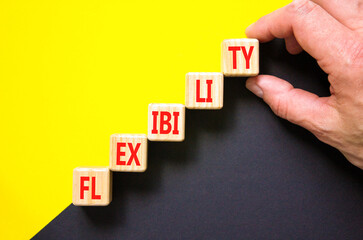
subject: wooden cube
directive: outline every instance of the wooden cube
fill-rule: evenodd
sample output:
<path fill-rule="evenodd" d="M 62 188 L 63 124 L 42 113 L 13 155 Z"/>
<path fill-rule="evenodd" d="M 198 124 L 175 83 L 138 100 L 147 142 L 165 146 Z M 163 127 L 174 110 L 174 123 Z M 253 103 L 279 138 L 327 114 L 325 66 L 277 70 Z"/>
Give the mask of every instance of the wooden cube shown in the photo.
<path fill-rule="evenodd" d="M 110 142 L 110 168 L 112 171 L 131 172 L 144 172 L 147 167 L 147 136 L 144 134 L 112 134 Z"/>
<path fill-rule="evenodd" d="M 111 202 L 112 198 L 112 172 L 106 167 L 76 167 L 73 172 L 73 204 L 77 206 L 106 206 Z"/>
<path fill-rule="evenodd" d="M 148 111 L 148 139 L 151 141 L 183 141 L 185 134 L 185 106 L 181 104 L 149 104 Z"/>
<path fill-rule="evenodd" d="M 256 39 L 244 38 L 246 39 L 234 39 L 224 40 L 222 43 L 222 71 L 225 76 L 254 76 L 258 75 L 259 71 L 259 41 Z"/>
<path fill-rule="evenodd" d="M 221 109 L 223 106 L 223 80 L 224 78 L 222 73 L 212 72 L 191 72 L 186 74 L 186 94 L 185 98 L 186 104 L 185 104 L 188 109 Z"/>

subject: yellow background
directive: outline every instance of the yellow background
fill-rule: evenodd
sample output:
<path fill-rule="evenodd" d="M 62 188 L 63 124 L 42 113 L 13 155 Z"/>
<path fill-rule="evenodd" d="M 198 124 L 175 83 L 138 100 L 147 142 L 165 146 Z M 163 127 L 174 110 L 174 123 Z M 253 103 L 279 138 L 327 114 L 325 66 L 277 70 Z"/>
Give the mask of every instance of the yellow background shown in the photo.
<path fill-rule="evenodd" d="M 29 239 L 71 203 L 72 187 L 72 169 L 78 166 L 107 166 L 109 157 L 109 138 L 112 133 L 147 133 L 147 106 L 149 102 L 172 103 L 184 103 L 184 75 L 190 71 L 220 71 L 220 45 L 223 39 L 244 37 L 244 29 L 261 16 L 291 2 L 286 0 L 271 1 L 263 0 L 245 1 L 241 0 L 205 1 L 114 1 L 102 0 L 9 1 L 1 0 L 0 5 L 0 174 L 0 239 Z"/>

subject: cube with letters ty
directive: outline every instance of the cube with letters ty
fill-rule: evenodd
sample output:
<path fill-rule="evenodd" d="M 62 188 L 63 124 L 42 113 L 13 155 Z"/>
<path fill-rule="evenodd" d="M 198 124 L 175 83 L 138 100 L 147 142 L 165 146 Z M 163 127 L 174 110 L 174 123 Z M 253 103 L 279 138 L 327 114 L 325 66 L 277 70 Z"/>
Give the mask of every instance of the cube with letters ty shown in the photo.
<path fill-rule="evenodd" d="M 258 75 L 259 71 L 259 42 L 257 39 L 247 38 L 242 39 L 230 39 L 222 41 L 222 71 L 225 76 L 254 76 Z"/>

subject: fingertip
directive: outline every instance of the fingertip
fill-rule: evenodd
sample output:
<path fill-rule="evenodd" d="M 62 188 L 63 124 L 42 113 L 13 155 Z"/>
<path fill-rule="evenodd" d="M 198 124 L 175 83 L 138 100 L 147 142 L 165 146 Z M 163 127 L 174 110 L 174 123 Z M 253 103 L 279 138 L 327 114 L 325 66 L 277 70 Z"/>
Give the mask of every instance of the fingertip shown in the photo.
<path fill-rule="evenodd" d="M 280 78 L 270 75 L 260 75 L 253 77 L 249 78 L 246 82 L 246 86 L 250 91 L 251 89 L 250 88 L 255 85 L 262 90 L 264 98 L 268 99 L 270 96 L 281 93 L 293 88 L 293 86 L 288 82 Z"/>
<path fill-rule="evenodd" d="M 253 38 L 253 32 L 255 24 L 256 23 L 254 23 L 250 24 L 245 30 L 245 33 L 248 38 Z"/>
<path fill-rule="evenodd" d="M 254 77 L 249 77 L 246 81 L 246 85 L 250 83 L 251 82 L 255 81 L 257 77 L 258 76 L 252 76 Z"/>
<path fill-rule="evenodd" d="M 256 76 L 250 77 L 247 79 L 245 84 L 247 89 L 249 89 L 252 85 L 256 85 L 257 83 L 257 81 L 260 75 L 258 75 Z"/>
<path fill-rule="evenodd" d="M 258 97 L 263 98 L 263 93 L 262 89 L 258 86 L 256 82 L 257 80 L 257 76 L 255 77 L 251 77 L 247 79 L 246 84 L 246 88 L 253 93 Z"/>

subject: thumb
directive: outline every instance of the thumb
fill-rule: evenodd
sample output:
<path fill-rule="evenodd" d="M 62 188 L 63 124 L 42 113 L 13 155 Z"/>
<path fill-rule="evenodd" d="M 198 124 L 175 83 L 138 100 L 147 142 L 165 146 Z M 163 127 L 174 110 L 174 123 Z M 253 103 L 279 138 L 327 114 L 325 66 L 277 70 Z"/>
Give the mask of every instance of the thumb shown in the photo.
<path fill-rule="evenodd" d="M 286 81 L 276 77 L 267 75 L 261 75 L 247 79 L 246 87 L 257 96 L 262 98 L 270 107 L 275 114 L 293 123 L 301 126 L 315 133 L 320 133 L 328 128 L 332 120 L 333 108 L 331 104 L 330 105 L 331 98 L 323 97 L 321 98 L 314 94 L 303 90 L 294 88 L 291 84 Z"/>

